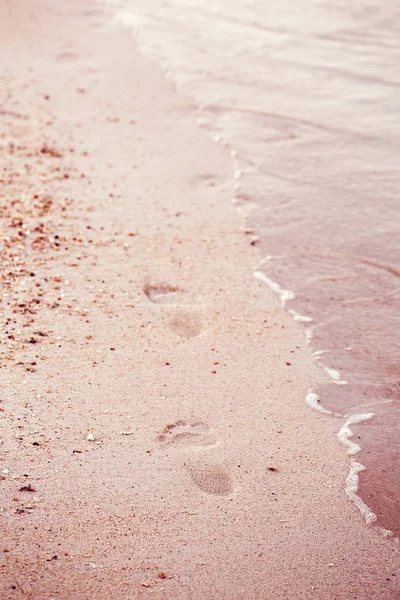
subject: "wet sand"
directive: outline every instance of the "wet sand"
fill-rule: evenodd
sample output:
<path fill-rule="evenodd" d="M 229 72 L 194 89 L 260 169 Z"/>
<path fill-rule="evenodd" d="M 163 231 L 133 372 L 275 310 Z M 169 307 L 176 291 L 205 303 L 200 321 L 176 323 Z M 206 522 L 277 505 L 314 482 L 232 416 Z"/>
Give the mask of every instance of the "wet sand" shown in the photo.
<path fill-rule="evenodd" d="M 5 323 L 2 334 L 1 455 L 0 508 L 2 598 L 163 598 L 392 599 L 400 596 L 398 543 L 366 523 L 344 492 L 349 460 L 336 438 L 343 421 L 312 412 L 303 401 L 309 388 L 325 380 L 312 362 L 301 330 L 280 308 L 276 297 L 252 276 L 260 256 L 231 205 L 233 189 L 231 158 L 197 128 L 192 108 L 163 77 L 161 71 L 138 54 L 128 31 L 104 32 L 104 15 L 95 4 L 72 1 L 64 8 L 44 1 L 2 3 L 0 15 L 3 64 L 1 75 L 2 280 Z"/>

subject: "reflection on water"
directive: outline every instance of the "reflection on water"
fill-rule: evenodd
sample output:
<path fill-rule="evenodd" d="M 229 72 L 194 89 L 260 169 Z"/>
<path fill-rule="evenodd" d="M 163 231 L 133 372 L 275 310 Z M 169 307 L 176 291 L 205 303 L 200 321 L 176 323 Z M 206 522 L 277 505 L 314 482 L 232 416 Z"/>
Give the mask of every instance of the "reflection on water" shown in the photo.
<path fill-rule="evenodd" d="M 399 158 L 400 142 L 400 5 L 395 1 L 289 0 L 277 3 L 270 0 L 215 0 L 209 7 L 199 0 L 122 0 L 109 3 L 124 21 L 132 25 L 143 49 L 162 63 L 186 94 L 200 105 L 203 125 L 221 136 L 235 152 L 238 180 L 236 201 L 260 236 L 262 248 L 270 258 L 259 268 L 272 280 L 295 293 L 296 298 L 288 303 L 289 308 L 311 317 L 312 348 L 330 350 L 319 358 L 325 365 L 338 370 L 349 385 L 327 385 L 318 391 L 322 404 L 329 409 L 349 415 L 374 412 L 374 417 L 351 427 L 356 441 L 363 448 L 356 458 L 368 468 L 360 475 L 360 494 L 384 526 L 400 535 L 400 517 L 396 508 L 400 477 L 400 343 L 398 335 L 400 328 Z"/>

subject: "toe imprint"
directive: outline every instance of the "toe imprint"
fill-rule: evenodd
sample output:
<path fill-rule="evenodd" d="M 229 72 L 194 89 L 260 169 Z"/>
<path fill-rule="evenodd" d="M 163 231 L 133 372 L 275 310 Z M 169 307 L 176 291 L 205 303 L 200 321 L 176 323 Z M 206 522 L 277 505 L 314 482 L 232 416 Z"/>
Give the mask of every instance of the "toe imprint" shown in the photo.
<path fill-rule="evenodd" d="M 150 301 L 154 303 L 163 304 L 177 304 L 182 302 L 184 292 L 179 287 L 175 286 L 165 283 L 149 283 L 144 286 L 143 290 L 145 294 Z"/>
<path fill-rule="evenodd" d="M 216 439 L 209 427 L 206 423 L 199 421 L 188 424 L 186 421 L 180 420 L 175 423 L 167 425 L 160 434 L 157 439 L 165 445 L 181 447 L 204 447 L 211 446 L 216 444 Z"/>
<path fill-rule="evenodd" d="M 227 495 L 232 492 L 233 489 L 231 477 L 228 471 L 224 466 L 216 464 L 189 464 L 184 465 L 191 477 L 193 482 L 203 491 L 210 494 L 221 495 Z"/>

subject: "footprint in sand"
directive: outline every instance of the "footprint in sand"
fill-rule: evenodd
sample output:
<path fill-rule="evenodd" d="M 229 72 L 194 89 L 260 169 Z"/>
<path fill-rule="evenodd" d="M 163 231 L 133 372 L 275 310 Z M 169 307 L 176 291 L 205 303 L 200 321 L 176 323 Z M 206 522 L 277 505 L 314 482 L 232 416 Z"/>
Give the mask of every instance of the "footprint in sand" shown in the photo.
<path fill-rule="evenodd" d="M 157 304 L 178 306 L 179 305 L 186 305 L 190 304 L 190 299 L 184 290 L 176 286 L 165 283 L 147 283 L 143 289 L 144 293 L 150 302 Z M 199 315 L 194 312 L 189 312 L 185 311 L 174 314 L 168 321 L 169 328 L 177 335 L 183 338 L 190 338 L 198 336 L 204 329 L 203 323 Z"/>
<path fill-rule="evenodd" d="M 215 464 L 194 463 L 190 462 L 184 465 L 185 468 L 190 475 L 194 483 L 203 491 L 209 494 L 220 495 L 227 495 L 231 493 L 233 489 L 231 477 L 228 470 L 223 465 Z"/>
<path fill-rule="evenodd" d="M 182 448 L 188 451 L 205 450 L 216 446 L 218 442 L 210 427 L 205 422 L 197 421 L 190 424 L 183 420 L 180 420 L 175 423 L 167 425 L 160 434 L 157 439 L 163 446 L 168 447 Z M 208 461 L 204 459 L 199 462 L 198 454 L 196 459 L 186 461 L 184 465 L 185 470 L 189 473 L 194 484 L 205 493 L 217 495 L 227 495 L 231 493 L 233 489 L 232 480 L 228 470 L 222 465 Z"/>
<path fill-rule="evenodd" d="M 198 314 L 188 313 L 183 313 L 177 315 L 171 319 L 168 323 L 169 328 L 175 333 L 181 337 L 185 338 L 189 338 L 198 336 L 203 330 L 203 325 L 201 319 Z"/>
<path fill-rule="evenodd" d="M 215 437 L 212 433 L 208 425 L 200 421 L 194 422 L 190 424 L 183 420 L 179 420 L 174 424 L 170 424 L 165 427 L 157 439 L 165 445 L 167 446 L 190 447 L 206 447 L 216 445 L 217 441 Z"/>
<path fill-rule="evenodd" d="M 144 286 L 143 290 L 148 299 L 152 302 L 158 304 L 180 304 L 185 303 L 185 295 L 184 291 L 177 286 L 172 285 L 165 283 L 148 283 Z"/>

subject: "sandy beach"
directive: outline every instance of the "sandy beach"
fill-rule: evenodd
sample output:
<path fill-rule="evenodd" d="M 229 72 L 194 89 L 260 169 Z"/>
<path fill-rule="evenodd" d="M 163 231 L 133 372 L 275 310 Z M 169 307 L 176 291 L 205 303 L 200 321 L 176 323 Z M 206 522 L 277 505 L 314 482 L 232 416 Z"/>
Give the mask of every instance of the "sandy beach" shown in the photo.
<path fill-rule="evenodd" d="M 0 599 L 74 600 L 142 598 L 252 600 L 393 600 L 400 597 L 398 539 L 384 536 L 378 526 L 369 526 L 345 492 L 350 459 L 336 437 L 344 421 L 311 410 L 304 401 L 308 390 L 326 377 L 311 359 L 302 328 L 281 309 L 278 298 L 252 275 L 260 259 L 259 251 L 232 204 L 234 182 L 230 155 L 197 126 L 195 107 L 179 94 L 157 66 L 139 54 L 129 30 L 109 28 L 106 15 L 95 2 L 54 3 L 47 0 L 12 0 L 0 4 L 0 26 L 2 58 L 0 95 L 2 300 L 0 430 Z"/>

